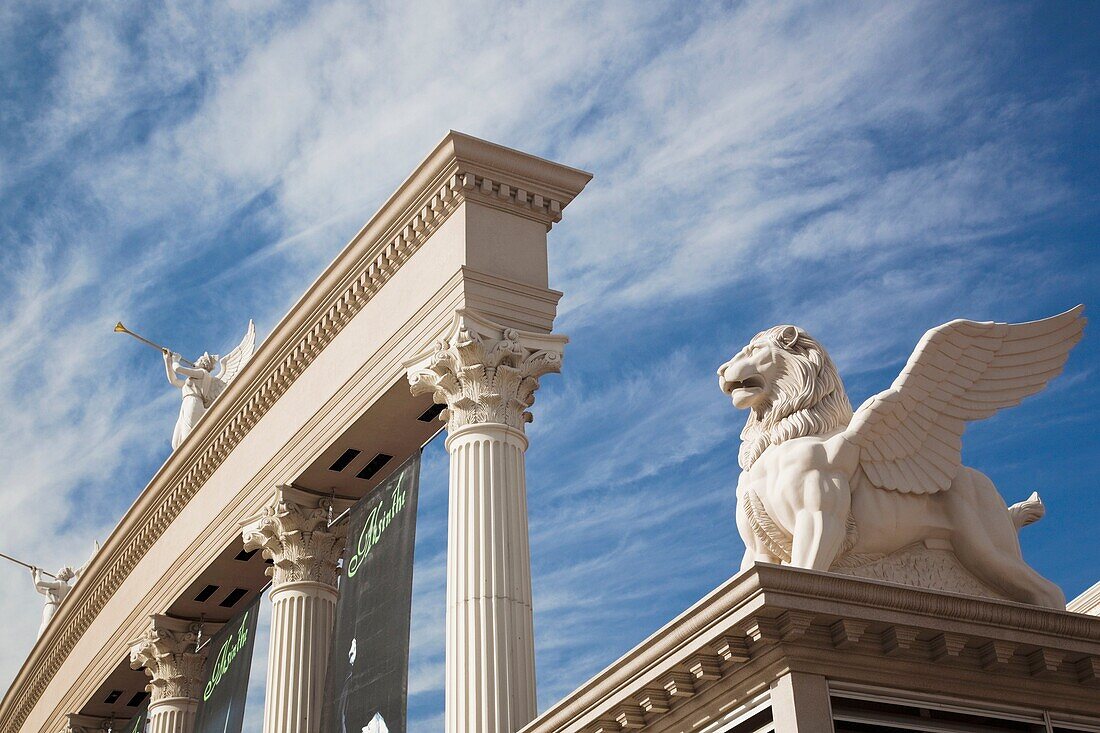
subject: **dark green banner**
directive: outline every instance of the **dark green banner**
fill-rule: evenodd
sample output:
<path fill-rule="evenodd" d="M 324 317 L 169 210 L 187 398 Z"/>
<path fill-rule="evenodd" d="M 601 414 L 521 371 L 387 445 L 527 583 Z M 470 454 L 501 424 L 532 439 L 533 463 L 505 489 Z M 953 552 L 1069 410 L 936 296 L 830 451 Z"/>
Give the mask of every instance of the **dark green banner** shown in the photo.
<path fill-rule="evenodd" d="M 419 452 L 357 504 L 350 513 L 323 710 L 321 730 L 327 733 L 405 733 L 413 566 L 420 458 Z"/>
<path fill-rule="evenodd" d="M 243 724 L 250 670 L 256 631 L 258 608 L 263 594 L 259 594 L 248 609 L 224 625 L 209 643 L 203 685 L 199 702 L 194 733 L 240 733 Z"/>
<path fill-rule="evenodd" d="M 144 733 L 148 722 L 148 715 L 149 699 L 141 706 L 136 715 L 132 718 L 125 725 L 118 728 L 119 733 Z"/>

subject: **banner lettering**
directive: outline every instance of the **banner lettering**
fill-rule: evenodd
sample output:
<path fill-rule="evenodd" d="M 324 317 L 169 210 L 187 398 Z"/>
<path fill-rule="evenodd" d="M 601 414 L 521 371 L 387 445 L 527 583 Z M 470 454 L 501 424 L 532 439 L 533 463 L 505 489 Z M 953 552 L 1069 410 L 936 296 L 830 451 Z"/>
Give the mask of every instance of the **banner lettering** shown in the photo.
<path fill-rule="evenodd" d="M 405 733 L 413 564 L 420 458 L 419 452 L 355 506 L 350 514 L 323 711 L 321 731 L 337 733 Z"/>
<path fill-rule="evenodd" d="M 259 606 L 262 597 L 260 593 L 248 609 L 226 624 L 208 643 L 203 685 L 196 718 L 195 733 L 239 733 L 242 729 Z"/>

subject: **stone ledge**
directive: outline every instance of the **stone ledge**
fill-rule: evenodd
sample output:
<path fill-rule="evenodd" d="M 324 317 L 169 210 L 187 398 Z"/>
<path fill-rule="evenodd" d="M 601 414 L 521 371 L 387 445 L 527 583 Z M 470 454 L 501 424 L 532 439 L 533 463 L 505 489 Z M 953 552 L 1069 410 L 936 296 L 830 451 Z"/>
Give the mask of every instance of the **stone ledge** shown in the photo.
<path fill-rule="evenodd" d="M 940 669 L 946 674 L 997 677 L 1015 684 L 1057 686 L 1062 697 L 1072 699 L 1083 710 L 1100 716 L 1100 619 L 1009 602 L 965 596 L 831 574 L 760 564 L 732 578 L 524 728 L 523 733 L 616 731 L 651 726 L 720 684 L 759 686 L 769 674 L 789 668 L 794 660 L 820 670 L 829 666 L 872 667 L 892 666 L 906 671 Z"/>
<path fill-rule="evenodd" d="M 1092 586 L 1067 604 L 1067 610 L 1075 613 L 1079 613 L 1100 616 L 1100 581 Z"/>

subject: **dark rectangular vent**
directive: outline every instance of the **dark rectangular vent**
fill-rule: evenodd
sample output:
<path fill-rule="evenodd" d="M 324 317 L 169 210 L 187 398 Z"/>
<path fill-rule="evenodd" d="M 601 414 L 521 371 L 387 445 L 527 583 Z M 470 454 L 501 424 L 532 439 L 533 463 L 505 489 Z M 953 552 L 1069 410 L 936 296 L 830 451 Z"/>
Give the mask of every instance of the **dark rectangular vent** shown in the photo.
<path fill-rule="evenodd" d="M 219 588 L 221 586 L 215 585 L 208 585 L 197 595 L 196 595 L 194 600 L 198 602 L 204 602 L 210 598 Z"/>
<path fill-rule="evenodd" d="M 754 714 L 749 718 L 744 720 L 733 728 L 727 729 L 726 733 L 755 733 L 762 730 L 774 730 L 770 725 L 773 721 L 773 715 L 771 707 L 769 706 L 764 709 Z"/>
<path fill-rule="evenodd" d="M 357 478 L 365 480 L 369 480 L 391 460 L 393 456 L 381 453 L 379 453 L 357 474 Z"/>
<path fill-rule="evenodd" d="M 259 550 L 258 548 L 249 551 L 243 550 L 241 551 L 235 556 L 235 560 L 239 561 L 246 562 L 252 558 Z"/>
<path fill-rule="evenodd" d="M 246 589 L 236 588 L 228 594 L 224 600 L 218 605 L 222 607 L 229 608 L 235 605 L 240 599 L 246 595 L 248 591 Z"/>
<path fill-rule="evenodd" d="M 114 690 L 108 694 L 104 701 L 107 704 L 113 704 L 122 696 L 122 691 Z"/>
<path fill-rule="evenodd" d="M 416 419 L 423 422 L 431 422 L 438 418 L 441 413 L 447 406 L 443 404 L 434 404 L 426 410 Z"/>
<path fill-rule="evenodd" d="M 361 451 L 354 449 L 348 449 L 331 465 L 329 470 L 337 472 L 343 471 L 361 452 Z"/>
<path fill-rule="evenodd" d="M 134 694 L 131 698 L 127 703 L 127 707 L 138 707 L 145 699 L 148 693 L 144 691 L 139 692 Z"/>

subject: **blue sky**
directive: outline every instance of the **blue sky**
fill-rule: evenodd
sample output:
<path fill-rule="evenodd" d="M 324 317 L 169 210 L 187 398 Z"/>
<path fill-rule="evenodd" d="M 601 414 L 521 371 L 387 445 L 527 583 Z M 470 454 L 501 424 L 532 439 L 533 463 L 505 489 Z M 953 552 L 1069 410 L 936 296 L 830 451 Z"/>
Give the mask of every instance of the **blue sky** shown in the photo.
<path fill-rule="evenodd" d="M 1025 321 L 1098 301 L 1100 5 L 1092 3 L 785 3 L 473 2 L 460 9 L 427 2 L 235 2 L 8 3 L 0 7 L 0 492 L 8 522 L 0 550 L 52 566 L 83 561 L 96 538 L 104 538 L 167 454 L 179 396 L 165 382 L 157 355 L 110 333 L 119 318 L 187 353 L 228 350 L 252 316 L 262 337 L 447 128 L 457 129 L 591 171 L 597 176 L 550 236 L 551 285 L 565 292 L 557 328 L 571 337 L 563 374 L 542 380 L 528 461 L 540 704 L 543 709 L 735 572 L 741 550 L 732 519 L 737 439 L 743 419 L 715 387 L 714 368 L 756 331 L 779 322 L 799 323 L 831 348 L 856 404 L 890 383 L 925 329 L 955 317 Z M 1093 373 L 1100 342 L 1089 330 L 1060 378 L 1044 394 L 967 430 L 963 458 L 990 475 L 1010 502 L 1039 489 L 1048 505 L 1048 518 L 1022 532 L 1027 559 L 1072 597 L 1100 578 L 1096 537 L 1100 391 Z M 443 458 L 433 445 L 424 471 L 412 675 L 414 730 L 433 730 L 441 697 Z M 0 687 L 7 685 L 31 644 L 40 608 L 26 572 L 3 566 Z"/>

